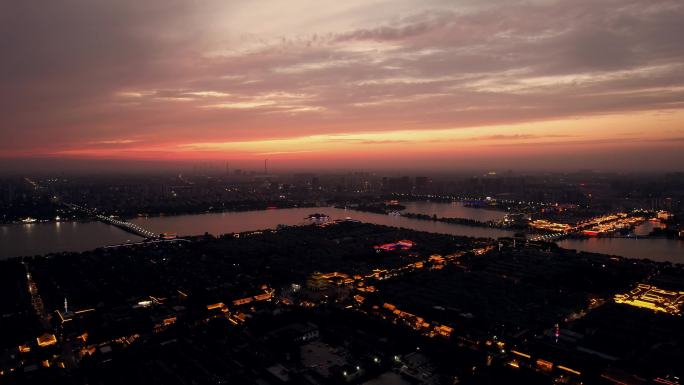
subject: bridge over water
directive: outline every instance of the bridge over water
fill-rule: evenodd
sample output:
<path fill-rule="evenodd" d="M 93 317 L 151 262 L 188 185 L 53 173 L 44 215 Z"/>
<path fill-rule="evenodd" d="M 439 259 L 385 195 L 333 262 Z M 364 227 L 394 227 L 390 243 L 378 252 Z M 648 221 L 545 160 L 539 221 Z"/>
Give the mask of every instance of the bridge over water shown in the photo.
<path fill-rule="evenodd" d="M 158 239 L 160 235 L 135 224 L 109 216 L 97 213 L 94 210 L 77 205 L 68 203 L 63 203 L 67 206 L 74 210 L 82 211 L 92 216 L 102 222 L 119 228 L 123 230 L 146 239 Z"/>
<path fill-rule="evenodd" d="M 102 222 L 115 226 L 123 230 L 148 239 L 153 238 L 159 238 L 159 234 L 150 231 L 130 222 L 125 221 L 103 215 L 96 215 L 95 217 Z"/>
<path fill-rule="evenodd" d="M 561 233 L 551 233 L 549 234 L 539 235 L 533 238 L 530 238 L 529 241 L 544 241 L 549 242 L 558 240 L 568 235 L 569 234 Z"/>

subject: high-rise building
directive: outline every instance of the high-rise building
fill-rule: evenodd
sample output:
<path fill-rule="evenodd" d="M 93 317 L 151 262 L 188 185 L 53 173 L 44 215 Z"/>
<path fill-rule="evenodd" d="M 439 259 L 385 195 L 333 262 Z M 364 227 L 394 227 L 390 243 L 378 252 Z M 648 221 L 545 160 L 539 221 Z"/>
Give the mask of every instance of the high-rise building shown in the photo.
<path fill-rule="evenodd" d="M 398 193 L 410 193 L 413 187 L 412 182 L 408 176 L 398 177 L 383 178 L 383 190 L 387 192 Z"/>
<path fill-rule="evenodd" d="M 414 187 L 417 193 L 418 192 L 425 192 L 428 188 L 431 182 L 431 180 L 427 177 L 423 176 L 419 176 L 415 178 L 415 183 Z"/>

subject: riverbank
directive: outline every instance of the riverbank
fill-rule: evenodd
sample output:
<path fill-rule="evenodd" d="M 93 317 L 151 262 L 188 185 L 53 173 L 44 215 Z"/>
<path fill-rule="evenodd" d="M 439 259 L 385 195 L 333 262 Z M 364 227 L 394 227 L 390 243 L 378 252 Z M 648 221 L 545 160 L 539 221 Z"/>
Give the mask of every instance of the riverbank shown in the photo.
<path fill-rule="evenodd" d="M 124 215 L 120 218 L 127 220 L 132 220 L 138 218 L 173 217 L 178 216 L 198 215 L 209 214 L 231 213 L 248 212 L 255 212 L 271 210 L 278 210 L 304 208 L 315 208 L 321 206 L 314 203 L 307 202 L 305 203 L 290 204 L 276 203 L 274 204 L 263 202 L 257 205 L 246 205 L 215 208 L 211 207 L 210 209 L 201 211 L 190 211 L 186 212 L 182 211 L 170 212 L 148 213 L 140 213 L 133 215 Z"/>
<path fill-rule="evenodd" d="M 460 203 L 464 207 L 473 209 L 484 210 L 501 211 L 508 212 L 512 204 L 517 204 L 517 202 L 510 201 L 509 203 L 505 203 L 494 200 L 488 202 L 486 198 L 459 197 L 453 196 L 448 196 L 442 197 L 434 195 L 430 196 L 410 195 L 412 196 L 392 195 L 392 199 L 400 199 L 404 202 L 415 202 L 436 203 L 445 204 Z"/>
<path fill-rule="evenodd" d="M 423 220 L 436 221 L 467 226 L 480 227 L 496 228 L 501 229 L 506 229 L 502 224 L 492 221 L 487 221 L 485 222 L 467 218 L 458 218 L 438 217 L 434 215 L 421 214 L 408 212 L 409 213 L 401 213 L 401 216 L 408 218 L 415 219 Z"/>
<path fill-rule="evenodd" d="M 156 233 L 172 232 L 182 236 L 195 236 L 207 233 L 217 235 L 276 228 L 280 225 L 296 225 L 307 222 L 307 216 L 315 212 L 326 214 L 331 220 L 351 218 L 363 222 L 449 235 L 489 238 L 513 237 L 516 231 L 479 225 L 475 226 L 429 220 L 324 207 L 314 207 L 200 214 L 132 218 L 130 222 Z M 96 221 L 84 222 L 58 222 L 38 223 L 22 226 L 0 226 L 0 259 L 14 256 L 46 254 L 50 252 L 83 251 L 114 244 L 137 242 L 142 239 L 112 226 Z M 594 238 L 588 240 L 570 239 L 557 242 L 561 247 L 641 259 L 647 258 L 659 261 L 684 262 L 684 241 L 661 239 Z M 430 213 L 437 209 L 461 211 L 462 207 L 449 204 L 426 205 L 422 208 Z M 407 207 L 413 211 L 414 207 L 407 203 Z M 486 211 L 489 215 L 499 213 Z M 474 214 L 485 212 L 481 210 Z"/>
<path fill-rule="evenodd" d="M 394 216 L 338 209 L 331 207 L 308 207 L 271 210 L 211 213 L 188 215 L 145 217 L 131 218 L 129 222 L 155 233 L 171 232 L 181 236 L 201 235 L 207 233 L 215 235 L 276 228 L 280 225 L 295 225 L 308 222 L 307 216 L 315 212 L 326 214 L 331 220 L 352 218 L 363 222 L 435 233 L 482 238 L 494 238 L 512 236 L 510 232 L 492 228 L 482 228 L 437 222 L 425 221 Z M 15 256 L 44 254 L 48 252 L 79 251 L 115 244 L 140 241 L 140 238 L 109 225 L 96 221 L 85 223 L 43 223 L 27 226 L 8 226 L 0 227 L 0 258 Z"/>
<path fill-rule="evenodd" d="M 171 217 L 175 216 L 196 215 L 219 213 L 238 212 L 261 211 L 279 209 L 304 208 L 312 208 L 320 206 L 310 202 L 300 203 L 274 203 L 260 202 L 259 204 L 251 205 L 239 205 L 227 207 L 221 207 L 198 210 L 192 210 L 184 211 L 180 210 L 168 212 L 132 213 L 123 214 L 119 213 L 112 214 L 103 212 L 102 214 L 113 215 L 117 218 L 128 221 L 138 218 Z M 21 220 L 16 220 L 0 222 L 0 226 L 11 225 L 42 224 L 47 223 L 64 223 L 77 222 L 81 223 L 96 222 L 100 222 L 89 215 L 84 215 L 80 212 L 69 209 L 73 215 L 71 218 L 67 217 L 60 217 L 60 219 L 50 218 L 35 219 L 35 221 L 29 222 L 25 222 Z"/>
<path fill-rule="evenodd" d="M 633 239 L 637 240 L 642 239 L 680 240 L 684 240 L 683 238 L 676 237 L 672 236 L 656 235 L 646 234 L 648 235 L 636 235 L 632 234 L 628 235 L 614 234 L 608 233 L 606 234 L 601 234 L 594 236 L 585 235 L 581 234 L 569 234 L 564 238 L 571 239 L 587 240 L 590 239 Z"/>
<path fill-rule="evenodd" d="M 406 209 L 406 206 L 400 205 L 399 204 L 395 205 L 380 204 L 372 205 L 349 205 L 351 206 L 337 204 L 332 207 L 345 210 L 352 210 L 360 212 L 366 212 L 384 215 L 388 215 L 393 212 L 397 212 Z"/>

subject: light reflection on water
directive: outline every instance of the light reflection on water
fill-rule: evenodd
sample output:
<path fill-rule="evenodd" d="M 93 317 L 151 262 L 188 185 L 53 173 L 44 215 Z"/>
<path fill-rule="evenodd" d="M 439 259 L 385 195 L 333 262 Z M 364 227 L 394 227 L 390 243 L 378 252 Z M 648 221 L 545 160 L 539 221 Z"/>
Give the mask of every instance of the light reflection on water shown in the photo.
<path fill-rule="evenodd" d="M 334 219 L 343 219 L 348 217 L 365 222 L 445 234 L 494 238 L 514 235 L 511 231 L 490 228 L 474 227 L 370 213 L 324 207 L 320 208 L 302 208 L 239 212 L 233 212 L 141 218 L 134 218 L 132 222 L 156 233 L 175 232 L 181 235 L 199 235 L 208 232 L 215 235 L 236 232 L 273 228 L 280 224 L 295 225 L 306 223 L 306 217 L 311 213 L 322 212 Z M 33 255 L 64 251 L 84 251 L 107 245 L 139 241 L 141 238 L 100 222 L 72 222 L 68 224 L 51 222 L 0 226 L 0 258 L 24 255 Z M 659 261 L 670 261 L 684 263 L 684 242 L 664 239 L 623 239 L 598 238 L 600 239 L 578 240 L 570 239 L 559 242 L 560 246 L 565 248 L 624 256 L 634 258 L 647 258 Z M 458 204 L 422 202 L 408 202 L 406 211 L 442 217 L 462 217 L 483 221 L 501 219 L 505 212 L 464 207 Z M 652 230 L 653 224 L 647 223 L 636 232 L 644 235 Z"/>

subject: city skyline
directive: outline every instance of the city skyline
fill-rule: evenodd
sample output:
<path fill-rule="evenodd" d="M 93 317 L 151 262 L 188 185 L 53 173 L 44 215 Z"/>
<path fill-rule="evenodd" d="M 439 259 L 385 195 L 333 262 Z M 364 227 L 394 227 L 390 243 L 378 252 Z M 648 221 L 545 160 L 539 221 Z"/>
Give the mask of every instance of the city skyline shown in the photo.
<path fill-rule="evenodd" d="M 442 1 L 410 2 L 364 1 L 313 3 L 306 1 L 244 3 L 209 1 L 199 3 L 148 1 L 86 2 L 76 0 L 47 4 L 32 1 L 2 4 L 2 72 L 0 153 L 6 168 L 30 163 L 47 166 L 60 163 L 77 169 L 82 159 L 112 165 L 143 161 L 154 162 L 221 161 L 228 158 L 248 165 L 268 158 L 285 169 L 397 168 L 428 169 L 498 168 L 543 169 L 677 170 L 684 159 L 684 80 L 683 5 L 677 1 L 650 3 L 635 1 L 540 1 L 510 2 Z"/>

